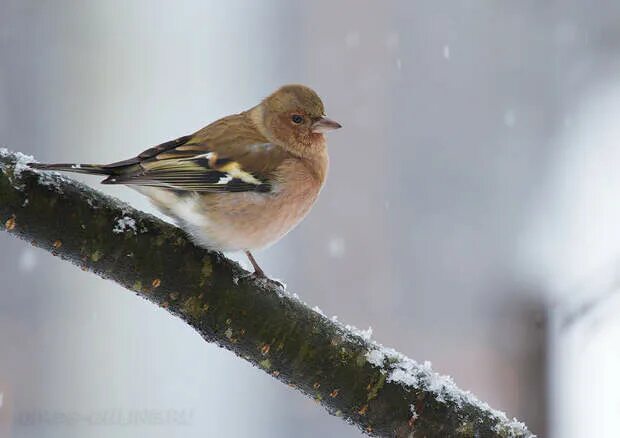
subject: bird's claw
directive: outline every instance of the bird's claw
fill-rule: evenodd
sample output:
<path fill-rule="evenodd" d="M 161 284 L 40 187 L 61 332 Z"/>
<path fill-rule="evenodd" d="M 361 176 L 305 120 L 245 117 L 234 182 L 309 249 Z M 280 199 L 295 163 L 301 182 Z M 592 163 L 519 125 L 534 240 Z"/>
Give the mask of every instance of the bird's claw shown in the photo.
<path fill-rule="evenodd" d="M 245 279 L 252 280 L 263 283 L 268 286 L 272 286 L 280 289 L 285 290 L 286 288 L 285 284 L 277 280 L 267 277 L 263 272 L 259 272 L 255 271 L 255 272 L 244 275 L 240 278 Z"/>

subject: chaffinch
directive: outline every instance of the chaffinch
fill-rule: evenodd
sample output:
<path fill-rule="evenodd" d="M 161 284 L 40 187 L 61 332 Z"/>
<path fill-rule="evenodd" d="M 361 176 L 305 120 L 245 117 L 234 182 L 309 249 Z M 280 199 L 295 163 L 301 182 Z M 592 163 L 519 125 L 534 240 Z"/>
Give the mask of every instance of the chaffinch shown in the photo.
<path fill-rule="evenodd" d="M 89 164 L 31 164 L 33 168 L 75 172 L 108 176 L 101 183 L 127 185 L 148 196 L 157 208 L 172 218 L 200 245 L 214 250 L 229 251 L 244 251 L 254 267 L 254 276 L 266 277 L 250 251 L 274 244 L 300 222 L 312 207 L 325 181 L 328 168 L 328 157 L 324 133 L 340 128 L 340 124 L 326 117 L 322 101 L 312 89 L 302 85 L 285 85 L 249 110 L 222 118 L 193 133 L 148 149 L 133 158 L 105 165 Z"/>

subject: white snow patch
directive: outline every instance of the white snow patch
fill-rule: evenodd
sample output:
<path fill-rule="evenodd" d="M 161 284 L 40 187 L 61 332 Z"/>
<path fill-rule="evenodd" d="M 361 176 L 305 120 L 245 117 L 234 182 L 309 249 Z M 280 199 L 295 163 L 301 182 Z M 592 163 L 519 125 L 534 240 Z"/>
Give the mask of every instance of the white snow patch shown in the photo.
<path fill-rule="evenodd" d="M 311 309 L 315 312 L 321 315 L 322 316 L 326 317 L 326 314 L 317 306 L 315 306 Z"/>
<path fill-rule="evenodd" d="M 385 356 L 381 350 L 377 349 L 373 349 L 368 352 L 366 356 L 367 360 L 370 364 L 374 365 L 377 367 L 383 367 Z"/>
<path fill-rule="evenodd" d="M 504 124 L 508 127 L 512 127 L 515 126 L 516 122 L 516 115 L 514 111 L 515 110 L 509 109 L 504 113 L 503 120 Z"/>
<path fill-rule="evenodd" d="M 510 436 L 523 435 L 527 429 L 524 424 L 515 419 L 509 420 L 505 413 L 491 408 L 488 404 L 477 399 L 471 392 L 462 390 L 456 386 L 451 377 L 438 374 L 432 371 L 431 363 L 427 361 L 421 364 L 390 348 L 384 347 L 373 341 L 372 348 L 366 355 L 367 362 L 381 369 L 388 374 L 387 381 L 398 383 L 411 388 L 432 392 L 437 400 L 441 402 L 452 402 L 460 407 L 466 404 L 472 405 L 486 412 L 498 422 L 493 429 L 499 432 L 507 432 Z M 414 410 L 411 406 L 412 414 L 417 415 Z"/>
<path fill-rule="evenodd" d="M 363 330 L 359 329 L 354 326 L 348 324 L 343 327 L 347 330 L 360 337 L 366 341 L 370 340 L 373 332 L 372 327 L 368 327 L 368 329 L 367 330 Z"/>
<path fill-rule="evenodd" d="M 12 170 L 12 176 L 9 174 L 9 179 L 15 188 L 19 190 L 23 189 L 23 185 L 19 181 L 22 177 L 22 171 L 29 171 L 37 174 L 39 183 L 54 188 L 57 192 L 61 193 L 62 191 L 59 184 L 61 181 L 65 182 L 69 181 L 57 172 L 46 171 L 44 172 L 39 171 L 28 166 L 29 163 L 37 162 L 36 161 L 33 156 L 28 155 L 18 152 L 12 152 L 5 148 L 0 148 L 0 157 L 8 157 L 15 158 L 16 160 Z M 4 172 L 7 166 L 0 163 L 0 170 Z"/>
<path fill-rule="evenodd" d="M 25 170 L 31 170 L 28 164 L 35 161 L 34 157 L 32 156 L 21 153 L 20 152 L 12 153 L 5 148 L 0 148 L 0 156 L 6 156 L 13 155 L 17 159 L 14 166 L 13 175 L 18 178 L 21 177 L 21 172 Z"/>
<path fill-rule="evenodd" d="M 331 237 L 328 243 L 328 251 L 330 256 L 334 258 L 342 258 L 345 253 L 345 240 L 341 237 Z"/>
<path fill-rule="evenodd" d="M 21 253 L 19 257 L 18 264 L 20 271 L 25 272 L 30 272 L 34 269 L 37 264 L 37 259 L 35 251 L 31 248 L 25 248 Z"/>
<path fill-rule="evenodd" d="M 128 216 L 124 216 L 121 218 L 116 220 L 115 224 L 112 231 L 116 234 L 124 233 L 124 232 L 129 230 L 136 234 L 137 234 L 137 230 L 136 223 L 135 219 Z"/>
<path fill-rule="evenodd" d="M 450 49 L 449 45 L 444 45 L 443 48 L 443 57 L 446 59 L 450 59 L 450 54 L 451 56 Z"/>
<path fill-rule="evenodd" d="M 281 279 L 276 278 L 272 278 L 272 280 L 278 283 L 280 283 L 281 287 L 280 289 L 284 291 L 286 291 L 287 287 L 287 284 Z M 300 300 L 298 296 L 295 294 L 294 293 L 296 299 Z M 305 302 L 304 304 L 306 304 Z"/>

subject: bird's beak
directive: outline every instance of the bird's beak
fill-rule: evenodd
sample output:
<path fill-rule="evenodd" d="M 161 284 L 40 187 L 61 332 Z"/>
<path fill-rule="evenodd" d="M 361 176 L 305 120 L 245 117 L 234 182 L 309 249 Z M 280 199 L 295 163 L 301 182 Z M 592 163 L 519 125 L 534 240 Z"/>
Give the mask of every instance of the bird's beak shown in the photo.
<path fill-rule="evenodd" d="M 326 117 L 322 117 L 312 124 L 312 133 L 325 133 L 342 127 L 342 125 L 337 122 Z"/>

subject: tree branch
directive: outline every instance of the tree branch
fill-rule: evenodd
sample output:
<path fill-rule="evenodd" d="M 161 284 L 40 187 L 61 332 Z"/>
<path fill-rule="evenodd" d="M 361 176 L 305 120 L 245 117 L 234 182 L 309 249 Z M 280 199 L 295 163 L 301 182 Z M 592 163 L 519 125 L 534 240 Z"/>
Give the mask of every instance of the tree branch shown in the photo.
<path fill-rule="evenodd" d="M 297 299 L 270 285 L 244 277 L 246 273 L 235 263 L 216 253 L 195 246 L 180 229 L 58 174 L 35 172 L 25 165 L 32 158 L 0 149 L 0 225 L 8 232 L 102 277 L 114 281 L 182 319 L 198 331 L 206 341 L 216 343 L 322 404 L 330 413 L 341 417 L 371 435 L 406 437 L 415 432 L 415 436 L 470 437 L 532 437 L 524 425 L 490 408 L 472 395 L 457 388 L 449 378 L 436 375 L 427 364 L 421 365 L 397 352 L 370 341 L 358 331 L 346 328 L 311 309 Z"/>

